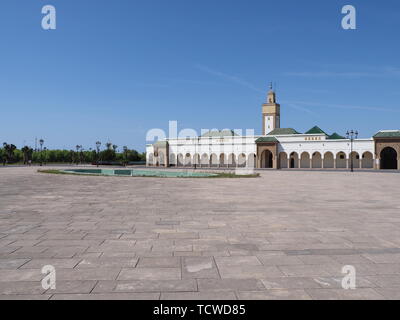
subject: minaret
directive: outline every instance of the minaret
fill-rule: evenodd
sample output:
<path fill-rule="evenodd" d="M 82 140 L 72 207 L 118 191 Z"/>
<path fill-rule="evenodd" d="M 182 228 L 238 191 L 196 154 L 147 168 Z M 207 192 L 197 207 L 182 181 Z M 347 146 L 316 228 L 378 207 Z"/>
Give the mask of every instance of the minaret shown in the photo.
<path fill-rule="evenodd" d="M 263 124 L 263 135 L 267 135 L 272 131 L 277 128 L 280 128 L 280 105 L 276 103 L 276 95 L 273 89 L 272 83 L 271 83 L 267 98 L 267 103 L 263 104 L 262 108 Z"/>

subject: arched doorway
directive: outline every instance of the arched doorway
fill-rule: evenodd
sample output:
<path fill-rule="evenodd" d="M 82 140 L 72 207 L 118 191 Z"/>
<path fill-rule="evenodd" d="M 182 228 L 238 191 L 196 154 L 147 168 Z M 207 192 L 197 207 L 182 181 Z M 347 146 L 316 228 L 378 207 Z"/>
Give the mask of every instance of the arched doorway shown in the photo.
<path fill-rule="evenodd" d="M 216 154 L 212 154 L 210 159 L 211 163 L 211 167 L 218 167 L 219 159 L 218 161 L 218 156 Z"/>
<path fill-rule="evenodd" d="M 362 168 L 367 168 L 372 169 L 374 166 L 373 158 L 373 154 L 370 152 L 365 152 L 362 157 Z"/>
<path fill-rule="evenodd" d="M 273 168 L 273 156 L 272 152 L 268 150 L 264 150 L 262 153 L 261 158 L 261 168 Z"/>
<path fill-rule="evenodd" d="M 185 157 L 185 164 L 183 164 L 187 167 L 190 167 L 192 164 L 192 158 L 190 154 L 188 152 Z"/>
<path fill-rule="evenodd" d="M 324 154 L 323 167 L 326 169 L 333 169 L 334 167 L 334 157 L 333 153 L 329 152 L 328 152 Z"/>
<path fill-rule="evenodd" d="M 246 155 L 242 153 L 242 155 L 241 153 L 238 157 L 238 166 L 241 167 L 245 167 L 246 165 Z"/>
<path fill-rule="evenodd" d="M 159 152 L 158 161 L 158 166 L 165 166 L 165 161 L 164 154 L 161 152 Z"/>
<path fill-rule="evenodd" d="M 338 152 L 336 156 L 336 168 L 340 169 L 341 168 L 347 168 L 347 163 L 346 154 L 343 152 Z"/>
<path fill-rule="evenodd" d="M 397 160 L 397 154 L 396 150 L 390 147 L 385 147 L 381 152 L 380 157 L 381 169 L 388 170 L 396 170 L 398 169 Z"/>
<path fill-rule="evenodd" d="M 310 168 L 311 163 L 310 162 L 310 156 L 308 152 L 304 152 L 301 154 L 301 158 L 300 163 L 301 168 Z"/>
<path fill-rule="evenodd" d="M 314 154 L 313 152 L 312 159 L 312 168 L 322 168 L 322 156 L 319 152 L 315 152 Z"/>
<path fill-rule="evenodd" d="M 169 166 L 176 166 L 177 161 L 176 156 L 175 154 L 171 153 L 169 157 Z"/>
<path fill-rule="evenodd" d="M 201 167 L 208 167 L 210 165 L 208 156 L 207 154 L 203 154 L 201 158 Z"/>
<path fill-rule="evenodd" d="M 297 153 L 296 152 L 292 152 L 290 155 L 290 168 L 299 168 L 299 157 Z"/>
<path fill-rule="evenodd" d="M 219 161 L 219 166 L 222 167 L 226 166 L 226 158 L 225 154 L 220 154 Z"/>

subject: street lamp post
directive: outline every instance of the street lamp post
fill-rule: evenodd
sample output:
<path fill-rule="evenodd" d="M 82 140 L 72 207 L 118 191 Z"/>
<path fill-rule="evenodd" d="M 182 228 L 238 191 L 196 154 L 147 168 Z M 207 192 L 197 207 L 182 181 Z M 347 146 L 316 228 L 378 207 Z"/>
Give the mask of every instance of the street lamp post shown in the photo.
<path fill-rule="evenodd" d="M 42 154 L 44 141 L 43 139 L 40 139 L 39 143 L 40 145 L 40 166 L 44 165 L 43 164 L 43 152 Z"/>
<path fill-rule="evenodd" d="M 99 163 L 100 153 L 101 142 L 99 141 L 96 142 L 97 158 L 97 162 L 96 160 L 97 167 L 99 167 Z"/>
<path fill-rule="evenodd" d="M 44 154 L 43 160 L 45 166 L 46 165 L 47 151 L 47 147 L 45 147 L 43 148 Z"/>
<path fill-rule="evenodd" d="M 356 138 L 357 140 L 358 135 L 358 131 L 350 130 L 352 131 L 347 131 L 346 136 L 347 134 L 347 139 L 350 139 L 350 147 L 351 151 L 350 154 L 350 158 L 351 172 L 354 172 L 353 154 L 353 143 Z"/>

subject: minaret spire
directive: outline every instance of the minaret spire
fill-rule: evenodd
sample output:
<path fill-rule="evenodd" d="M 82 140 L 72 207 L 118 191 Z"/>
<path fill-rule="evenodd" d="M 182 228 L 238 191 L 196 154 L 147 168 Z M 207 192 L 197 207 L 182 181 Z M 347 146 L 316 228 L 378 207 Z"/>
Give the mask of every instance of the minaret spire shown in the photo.
<path fill-rule="evenodd" d="M 263 104 L 262 108 L 263 122 L 263 135 L 267 135 L 276 128 L 280 128 L 280 106 L 277 102 L 275 93 L 273 89 L 273 82 L 270 82 L 270 90 L 267 96 L 267 103 Z"/>

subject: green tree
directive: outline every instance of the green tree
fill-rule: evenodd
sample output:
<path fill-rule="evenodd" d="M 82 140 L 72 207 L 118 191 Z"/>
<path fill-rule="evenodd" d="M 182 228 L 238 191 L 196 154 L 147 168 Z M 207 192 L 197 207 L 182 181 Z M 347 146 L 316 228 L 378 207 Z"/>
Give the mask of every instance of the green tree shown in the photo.
<path fill-rule="evenodd" d="M 13 161 L 14 159 L 14 153 L 16 149 L 17 149 L 15 145 L 6 143 L 3 143 L 3 147 L 5 154 L 5 156 L 3 160 L 3 165 L 4 165 Z"/>
<path fill-rule="evenodd" d="M 21 151 L 23 155 L 23 162 L 24 164 L 28 164 L 32 159 L 33 151 L 33 149 L 27 146 L 24 146 L 21 150 Z"/>
<path fill-rule="evenodd" d="M 5 158 L 6 160 L 5 150 L 2 148 L 0 148 L 0 160 L 3 164 L 4 166 L 5 164 Z"/>
<path fill-rule="evenodd" d="M 115 161 L 117 157 L 116 152 L 116 150 L 117 146 L 112 144 L 113 143 L 110 142 L 106 143 L 106 150 L 105 150 L 100 153 L 100 157 L 102 161 L 111 162 L 111 161 Z"/>

